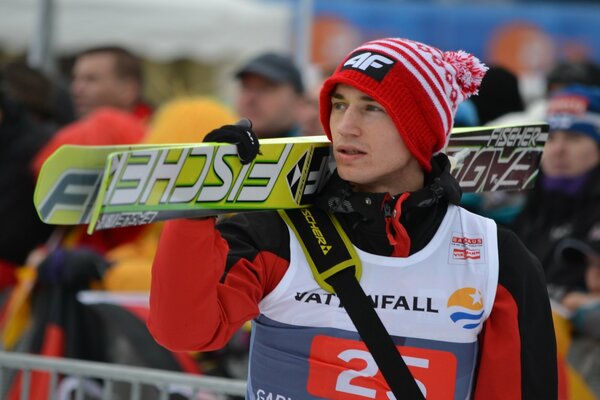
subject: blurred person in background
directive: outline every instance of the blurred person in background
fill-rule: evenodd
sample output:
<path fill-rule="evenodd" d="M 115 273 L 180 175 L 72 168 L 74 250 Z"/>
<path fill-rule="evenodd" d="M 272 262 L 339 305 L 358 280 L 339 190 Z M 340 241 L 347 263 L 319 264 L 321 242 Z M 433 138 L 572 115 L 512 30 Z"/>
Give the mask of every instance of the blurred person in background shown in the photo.
<path fill-rule="evenodd" d="M 577 332 L 600 341 L 600 231 L 592 232 L 585 240 L 567 238 L 559 243 L 557 250 L 558 262 L 564 264 L 570 268 L 579 269 L 584 276 L 584 286 L 566 293 L 557 300 L 571 312 L 570 319 Z"/>
<path fill-rule="evenodd" d="M 145 124 L 150 116 L 151 109 L 141 101 L 143 74 L 141 60 L 127 50 L 117 46 L 107 46 L 88 49 L 80 53 L 76 58 L 72 73 L 71 92 L 75 109 L 79 117 L 78 120 L 61 128 L 54 136 L 36 155 L 31 166 L 36 178 L 47 158 L 62 145 L 71 144 L 91 146 L 100 145 L 118 145 L 139 143 L 144 137 L 146 130 Z M 75 246 L 82 245 L 89 246 L 98 252 L 103 253 L 115 246 L 133 239 L 144 228 L 136 227 L 129 227 L 87 235 L 82 227 L 74 227 L 68 231 L 67 242 Z"/>
<path fill-rule="evenodd" d="M 586 86 L 600 86 L 600 65 L 590 60 L 582 60 L 580 61 L 565 61 L 559 62 L 552 68 L 547 77 L 547 93 L 551 94 L 573 84 L 580 84 Z"/>
<path fill-rule="evenodd" d="M 589 60 L 582 61 L 565 61 L 557 63 L 549 72 L 546 77 L 546 92 L 545 96 L 526 104 L 524 110 L 506 113 L 490 121 L 489 125 L 503 125 L 533 123 L 544 121 L 548 112 L 548 99 L 556 92 L 568 86 L 578 84 L 586 86 L 600 86 L 600 66 Z"/>
<path fill-rule="evenodd" d="M 539 174 L 534 188 L 526 194 L 526 201 L 523 209 L 513 223 L 513 228 L 530 250 L 539 258 L 545 271 L 547 284 L 566 292 L 585 286 L 585 278 L 581 270 L 573 269 L 556 262 L 554 255 L 557 243 L 565 237 L 584 239 L 592 232 L 600 230 L 600 87 L 577 86 L 569 87 L 558 92 L 549 99 L 547 120 L 550 126 L 550 133 L 541 158 Z"/>
<path fill-rule="evenodd" d="M 556 253 L 557 263 L 561 264 L 584 275 L 585 287 L 578 287 L 568 291 L 549 289 L 554 296 L 553 301 L 554 317 L 558 343 L 562 344 L 564 356 L 573 370 L 577 372 L 582 377 L 588 391 L 595 393 L 596 398 L 600 397 L 600 250 L 600 230 L 590 231 L 586 239 L 576 239 L 569 237 L 563 240 L 558 244 Z M 576 400 L 593 397 L 584 397 L 584 388 L 581 384 L 581 392 L 571 397 Z M 577 381 L 571 380 L 571 385 Z"/>
<path fill-rule="evenodd" d="M 234 111 L 212 97 L 198 96 L 180 96 L 169 100 L 159 106 L 149 123 L 148 131 L 142 143 L 149 144 L 188 143 L 201 143 L 205 135 L 217 125 L 232 124 L 239 120 Z"/>
<path fill-rule="evenodd" d="M 319 96 L 321 87 L 324 80 L 321 72 L 315 67 L 305 73 L 306 89 L 302 97 L 297 113 L 297 119 L 299 127 L 299 134 L 302 136 L 326 135 L 321 125 L 319 109 Z"/>
<path fill-rule="evenodd" d="M 240 85 L 236 100 L 236 110 L 239 115 L 250 119 L 253 124 L 253 129 L 259 138 L 287 137 L 298 135 L 299 131 L 297 112 L 303 101 L 304 85 L 301 72 L 290 58 L 282 54 L 268 52 L 251 59 L 235 73 Z"/>
<path fill-rule="evenodd" d="M 30 251 L 37 246 L 45 242 L 53 228 L 45 224 L 40 220 L 33 205 L 33 196 L 35 184 L 35 179 L 29 168 L 29 164 L 36 153 L 50 138 L 52 132 L 35 123 L 32 117 L 33 111 L 10 94 L 17 93 L 11 89 L 11 83 L 6 81 L 0 74 L 0 218 L 3 227 L 0 231 L 0 288 L 3 280 L 13 281 L 14 277 L 11 268 L 24 264 Z M 47 106 L 49 99 L 43 96 L 44 92 L 40 91 L 40 98 L 34 99 L 34 93 L 29 94 L 31 102 L 39 103 L 41 108 Z M 48 83 L 43 81 L 44 86 Z"/>
<path fill-rule="evenodd" d="M 32 121 L 36 126 L 50 134 L 54 134 L 61 127 L 75 120 L 75 112 L 68 91 L 60 81 L 51 79 L 35 68 L 28 66 L 25 60 L 17 59 L 9 62 L 3 68 L 7 94 L 21 105 Z"/>
<path fill-rule="evenodd" d="M 72 73 L 71 93 L 76 110 L 79 117 L 84 117 L 101 107 L 111 107 L 131 113 L 142 120 L 146 120 L 151 115 L 151 108 L 142 100 L 143 86 L 143 68 L 141 60 L 131 52 L 121 47 L 115 46 L 107 46 L 88 49 L 78 54 L 75 60 Z"/>
<path fill-rule="evenodd" d="M 11 340 L 10 329 L 4 330 L 10 315 L 21 316 L 12 305 L 23 290 L 17 289 L 31 287 L 31 279 L 25 283 L 21 278 L 26 263 L 32 250 L 44 244 L 52 234 L 53 228 L 40 220 L 33 205 L 35 178 L 29 167 L 30 160 L 49 138 L 50 132 L 33 121 L 33 111 L 17 99 L 12 97 L 15 93 L 13 86 L 0 75 L 0 218 L 2 222 L 0 233 L 0 339 L 0 348 L 6 349 Z M 41 98 L 34 100 L 46 105 L 47 99 Z M 7 398 L 4 392 L 0 391 L 0 398 Z M 48 82 L 43 81 L 43 87 Z M 45 92 L 40 90 L 40 95 Z"/>
<path fill-rule="evenodd" d="M 504 67 L 492 65 L 481 83 L 478 95 L 471 99 L 476 109 L 480 125 L 495 125 L 494 120 L 504 115 L 514 112 L 522 112 L 524 109 L 524 102 L 521 95 L 517 76 Z"/>
<path fill-rule="evenodd" d="M 9 305 L 19 283 L 25 265 L 31 252 L 48 241 L 54 229 L 40 220 L 33 204 L 35 177 L 30 168 L 31 160 L 43 145 L 49 141 L 53 134 L 56 124 L 52 112 L 53 97 L 52 84 L 43 74 L 20 60 L 13 60 L 4 65 L 0 73 L 0 216 L 3 225 L 0 231 L 0 335 L 4 332 L 3 328 L 10 309 Z"/>
<path fill-rule="evenodd" d="M 35 287 L 34 291 L 25 299 L 41 306 L 31 308 L 33 312 L 43 316 L 32 318 L 37 323 L 30 328 L 35 338 L 29 349 L 34 353 L 49 351 L 54 355 L 95 360 L 103 360 L 105 348 L 93 334 L 97 327 L 98 322 L 86 313 L 75 297 L 79 290 L 87 288 L 100 279 L 109 264 L 105 258 L 107 252 L 119 246 L 133 241 L 140 237 L 147 227 L 143 226 L 134 226 L 96 232 L 88 236 L 85 225 L 54 227 L 52 244 L 35 248 L 28 258 L 27 269 L 35 271 L 19 281 L 20 287 Z M 144 138 L 146 131 L 145 123 L 149 115 L 149 108 L 138 108 L 141 90 L 141 65 L 139 60 L 120 48 L 104 47 L 85 51 L 76 58 L 73 74 L 73 100 L 79 119 L 59 129 L 53 136 L 35 155 L 30 165 L 33 174 L 37 178 L 46 159 L 61 146 L 67 144 L 88 146 L 137 144 Z M 45 327 L 49 324 L 55 324 L 61 335 L 52 335 Z M 21 336 L 14 334 L 14 341 Z M 65 347 L 68 342 L 74 343 L 69 347 Z"/>
<path fill-rule="evenodd" d="M 76 57 L 72 72 L 71 93 L 75 109 L 79 119 L 58 131 L 54 137 L 36 156 L 32 167 L 37 176 L 44 161 L 57 149 L 64 144 L 100 145 L 134 144 L 141 141 L 145 133 L 145 124 L 151 116 L 152 110 L 142 99 L 143 87 L 143 66 L 141 60 L 128 50 L 117 46 L 104 46 L 85 50 Z"/>

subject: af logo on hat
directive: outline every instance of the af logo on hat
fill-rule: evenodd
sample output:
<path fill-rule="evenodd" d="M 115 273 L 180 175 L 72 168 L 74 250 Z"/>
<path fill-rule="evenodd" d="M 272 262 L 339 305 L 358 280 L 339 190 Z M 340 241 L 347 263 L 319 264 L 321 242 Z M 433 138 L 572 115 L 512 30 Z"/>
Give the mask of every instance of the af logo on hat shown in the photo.
<path fill-rule="evenodd" d="M 389 58 L 377 53 L 369 51 L 360 51 L 352 54 L 343 65 L 342 70 L 351 68 L 354 69 L 358 69 L 379 82 L 383 79 L 396 62 Z"/>

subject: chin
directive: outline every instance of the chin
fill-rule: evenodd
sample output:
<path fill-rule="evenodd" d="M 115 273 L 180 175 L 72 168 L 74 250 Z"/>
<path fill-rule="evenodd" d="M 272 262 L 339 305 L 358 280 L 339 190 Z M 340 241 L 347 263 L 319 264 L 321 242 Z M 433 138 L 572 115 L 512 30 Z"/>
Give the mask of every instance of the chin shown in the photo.
<path fill-rule="evenodd" d="M 576 176 L 578 176 L 577 175 L 570 172 L 561 170 L 562 171 L 554 171 L 547 173 L 545 173 L 546 176 L 552 178 L 556 178 L 561 179 L 559 178 L 566 179 L 572 178 Z"/>
<path fill-rule="evenodd" d="M 343 168 L 338 168 L 338 175 L 344 180 L 354 185 L 361 185 L 364 183 L 365 179 L 364 177 L 361 177 L 361 175 L 348 170 Z"/>
<path fill-rule="evenodd" d="M 353 174 L 349 172 L 347 168 L 345 168 L 342 166 L 337 165 L 337 171 L 339 176 L 343 179 L 348 181 L 351 180 Z"/>

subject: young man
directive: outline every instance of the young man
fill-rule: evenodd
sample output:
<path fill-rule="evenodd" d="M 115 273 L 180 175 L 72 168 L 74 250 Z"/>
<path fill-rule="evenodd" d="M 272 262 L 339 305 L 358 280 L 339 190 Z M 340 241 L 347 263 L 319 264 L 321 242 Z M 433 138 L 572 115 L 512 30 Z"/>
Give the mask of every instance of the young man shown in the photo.
<path fill-rule="evenodd" d="M 349 55 L 323 85 L 320 100 L 322 126 L 332 142 L 337 169 L 321 193 L 316 205 L 335 215 L 355 247 L 362 264 L 361 284 L 427 399 L 556 399 L 556 354 L 549 303 L 540 266 L 513 234 L 457 206 L 461 190 L 450 174 L 447 156 L 437 153 L 444 148 L 458 103 L 475 92 L 486 69 L 475 57 L 463 52 L 444 52 L 424 44 L 404 39 L 381 39 L 364 44 Z M 253 319 L 253 327 L 247 398 L 252 399 L 281 398 L 392 399 L 389 388 L 337 297 L 323 290 L 314 279 L 296 236 L 276 212 L 242 213 L 215 225 L 215 219 L 174 221 L 165 225 L 153 268 L 149 328 L 158 342 L 173 350 L 211 350 L 221 348 L 245 321 Z"/>

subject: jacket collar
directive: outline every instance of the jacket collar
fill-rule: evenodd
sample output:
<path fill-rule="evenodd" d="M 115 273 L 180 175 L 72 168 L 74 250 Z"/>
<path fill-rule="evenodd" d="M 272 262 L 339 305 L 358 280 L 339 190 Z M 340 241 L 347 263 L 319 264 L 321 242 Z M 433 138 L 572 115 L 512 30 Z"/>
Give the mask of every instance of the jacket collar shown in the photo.
<path fill-rule="evenodd" d="M 315 203 L 317 207 L 336 214 L 353 243 L 363 250 L 377 254 L 389 256 L 393 251 L 392 243 L 389 239 L 389 218 L 394 217 L 393 213 L 400 194 L 392 196 L 387 193 L 370 193 L 353 191 L 349 183 L 341 179 L 335 170 L 328 182 L 319 194 Z M 446 212 L 448 203 L 459 204 L 461 196 L 461 191 L 457 181 L 451 176 L 449 161 L 445 155 L 441 154 L 432 158 L 432 170 L 425 178 L 425 187 L 412 193 L 400 206 L 401 211 L 399 221 L 405 229 L 410 241 L 410 254 L 420 250 L 429 242 L 437 230 Z"/>
<path fill-rule="evenodd" d="M 374 216 L 381 216 L 384 209 L 384 204 L 391 198 L 394 202 L 399 194 L 361 192 L 353 191 L 349 183 L 340 178 L 336 169 L 317 198 L 316 205 L 329 212 L 349 214 L 356 213 L 364 218 L 370 219 Z M 447 157 L 443 154 L 438 154 L 431 159 L 432 171 L 425 178 L 425 185 L 422 189 L 412 192 L 409 198 L 404 203 L 403 208 L 428 208 L 444 200 L 452 204 L 459 204 L 462 193 L 457 181 L 450 173 L 450 164 Z"/>

